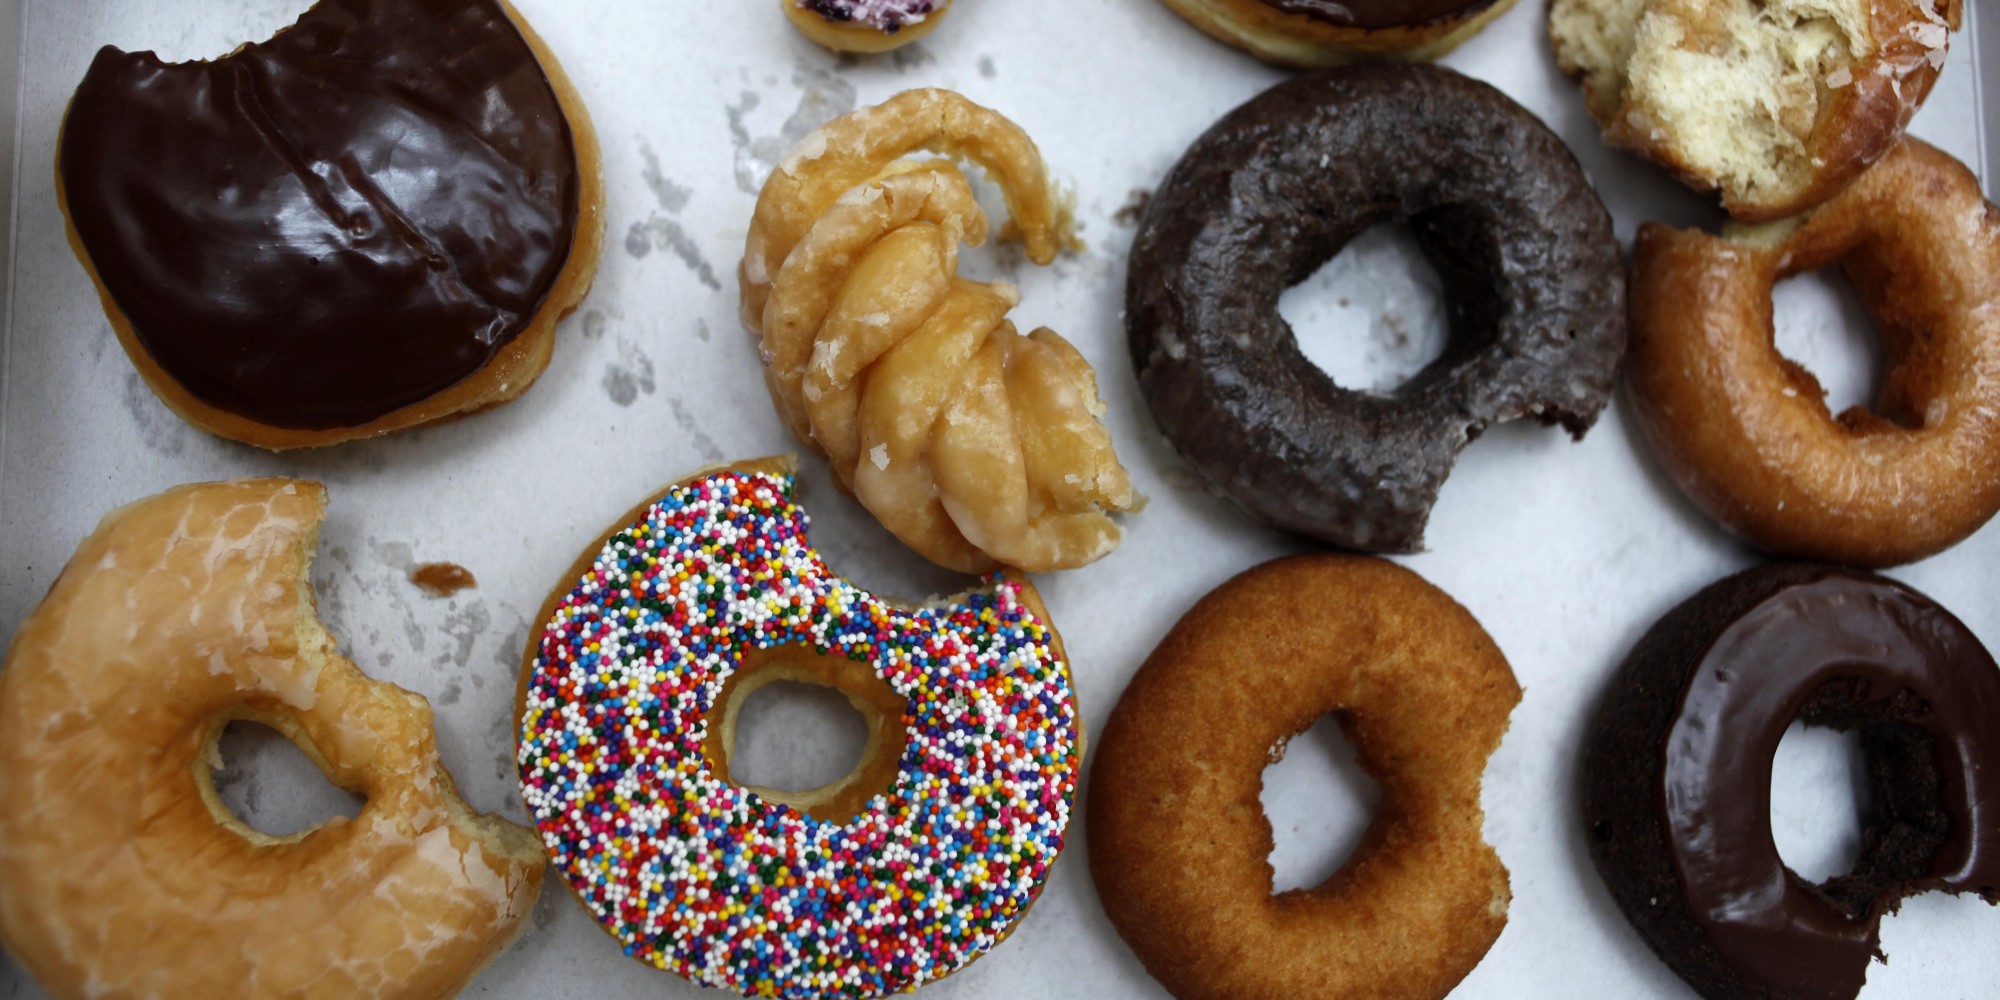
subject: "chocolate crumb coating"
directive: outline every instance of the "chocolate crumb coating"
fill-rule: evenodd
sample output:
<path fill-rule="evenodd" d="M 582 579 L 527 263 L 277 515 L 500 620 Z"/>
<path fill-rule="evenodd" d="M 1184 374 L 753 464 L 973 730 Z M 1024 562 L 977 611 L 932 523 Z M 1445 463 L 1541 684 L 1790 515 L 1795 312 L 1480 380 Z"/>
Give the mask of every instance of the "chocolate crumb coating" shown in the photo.
<path fill-rule="evenodd" d="M 1126 302 L 1128 342 L 1141 388 L 1160 427 L 1214 489 L 1271 526 L 1348 548 L 1382 552 L 1417 551 L 1432 507 L 1462 448 L 1491 424 L 1531 416 L 1582 436 L 1607 403 L 1626 341 L 1626 272 L 1608 213 L 1567 147 L 1537 119 L 1494 87 L 1430 65 L 1366 65 L 1300 77 L 1275 87 L 1225 117 L 1194 144 L 1152 199 L 1132 252 Z M 1371 225 L 1406 220 L 1445 284 L 1451 341 L 1440 358 L 1391 394 L 1342 389 L 1304 356 L 1277 307 L 1280 294 L 1311 275 Z"/>
<path fill-rule="evenodd" d="M 276 37 L 211 61 L 168 65 L 152 53 L 101 49 L 68 107 L 57 167 L 71 224 L 99 280 L 155 363 L 202 403 L 270 426 L 318 430 L 359 426 L 424 400 L 479 371 L 533 322 L 568 261 L 578 228 L 580 169 L 571 126 L 533 48 L 498 0 L 322 0 Z"/>
<path fill-rule="evenodd" d="M 836 23 L 856 22 L 890 34 L 896 33 L 908 25 L 921 22 L 940 7 L 940 0 L 798 0 L 802 7 Z"/>
<path fill-rule="evenodd" d="M 1908 897 L 1930 891 L 1973 893 L 2000 904 L 2000 666 L 1963 624 L 1923 595 L 1883 577 L 1813 565 L 1789 564 L 1757 568 L 1713 585 L 1673 610 L 1647 633 L 1620 668 L 1590 724 L 1582 758 L 1582 816 L 1592 857 L 1619 907 L 1660 958 L 1707 999 L 1851 1000 L 1862 987 L 1870 958 L 1879 956 L 1879 921 Z M 1855 870 L 1815 886 L 1786 868 L 1773 843 L 1769 815 L 1773 755 L 1792 720 L 1858 733 L 1874 791 Z"/>

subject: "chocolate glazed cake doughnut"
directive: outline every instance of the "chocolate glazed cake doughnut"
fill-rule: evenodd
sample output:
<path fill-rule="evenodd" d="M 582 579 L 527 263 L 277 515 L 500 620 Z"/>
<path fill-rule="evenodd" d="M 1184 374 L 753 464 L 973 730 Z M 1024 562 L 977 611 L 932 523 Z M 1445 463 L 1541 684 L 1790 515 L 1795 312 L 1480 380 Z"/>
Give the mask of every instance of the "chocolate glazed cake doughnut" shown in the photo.
<path fill-rule="evenodd" d="M 178 414 L 212 433 L 272 449 L 316 446 L 377 435 L 499 405 L 523 393 L 548 364 L 557 320 L 582 300 L 594 275 L 602 235 L 601 186 L 595 142 L 582 106 L 555 61 L 505 0 L 323 0 L 277 36 L 213 61 L 169 65 L 150 52 L 100 51 L 69 105 L 59 143 L 56 185 L 75 251 L 96 284 L 117 336 L 152 389 Z"/>
<path fill-rule="evenodd" d="M 1128 340 L 1141 388 L 1161 428 L 1213 488 L 1271 526 L 1348 548 L 1385 552 L 1417 551 L 1432 506 L 1461 449 L 1490 424 L 1531 416 L 1582 436 L 1607 402 L 1625 345 L 1626 278 L 1609 215 L 1569 151 L 1539 120 L 1494 88 L 1445 69 L 1421 65 L 1347 67 L 1283 83 L 1228 115 L 1196 142 L 1153 197 L 1132 251 L 1126 302 Z M 1381 395 L 1341 388 L 1304 356 L 1277 306 L 1282 291 L 1308 277 L 1369 226 L 1406 219 L 1446 286 L 1451 339 L 1443 355 L 1395 392 Z"/>
<path fill-rule="evenodd" d="M 1758 568 L 1715 584 L 1669 613 L 1641 640 L 1620 669 L 1588 730 L 1583 758 L 1583 814 L 1593 859 L 1620 908 L 1661 959 L 1706 998 L 1854 998 L 1878 949 L 1879 922 L 1906 898 L 1925 892 L 1973 893 L 2000 905 L 2000 666 L 1962 622 L 1921 594 L 1882 577 L 1805 564 Z M 1792 720 L 1860 733 L 1875 797 L 1853 872 L 1814 886 L 1785 867 L 1771 839 L 1770 798 L 1773 754 Z"/>

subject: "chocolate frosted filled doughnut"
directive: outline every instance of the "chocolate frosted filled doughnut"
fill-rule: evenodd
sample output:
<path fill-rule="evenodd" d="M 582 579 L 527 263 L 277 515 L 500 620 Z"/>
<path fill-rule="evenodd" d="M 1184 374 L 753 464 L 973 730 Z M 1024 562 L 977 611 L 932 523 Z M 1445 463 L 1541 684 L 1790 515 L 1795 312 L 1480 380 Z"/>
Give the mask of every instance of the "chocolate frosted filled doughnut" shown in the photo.
<path fill-rule="evenodd" d="M 580 301 L 591 281 L 601 240 L 601 184 L 588 119 L 554 61 L 503 0 L 323 0 L 277 36 L 215 60 L 169 65 L 150 52 L 100 51 L 68 107 L 58 152 L 58 189 L 75 250 L 99 288 L 118 338 L 155 392 L 185 419 L 215 433 L 269 448 L 313 446 L 380 434 L 504 403 L 526 390 L 549 362 L 556 320 Z"/>
<path fill-rule="evenodd" d="M 952 0 L 779 0 L 784 12 L 795 27 L 810 40 L 837 51 L 861 53 L 878 53 L 892 50 L 916 41 L 936 28 L 950 10 Z"/>
<path fill-rule="evenodd" d="M 1402 65 L 1349 67 L 1282 83 L 1224 118 L 1195 143 L 1152 198 L 1132 251 L 1126 310 L 1129 345 L 1143 392 L 1160 427 L 1213 488 L 1265 523 L 1339 546 L 1383 552 L 1417 551 L 1429 513 L 1462 448 L 1490 424 L 1531 416 L 1582 436 L 1608 401 L 1625 343 L 1625 273 L 1609 215 L 1569 151 L 1541 122 L 1496 89 L 1443 68 Z M 1451 338 L 1443 355 L 1391 394 L 1341 388 L 1303 355 L 1277 300 L 1372 225 L 1406 220 L 1446 285 Z"/>
<path fill-rule="evenodd" d="M 1326 67 L 1369 57 L 1426 60 L 1444 56 L 1513 6 L 1513 0 L 1162 0 L 1169 7 L 1211 36 L 1275 64 L 1306 68 Z"/>
<path fill-rule="evenodd" d="M 1923 595 L 1880 576 L 1788 563 L 1755 569 L 1715 584 L 1672 611 L 1647 633 L 1620 668 L 1588 731 L 1583 758 L 1583 810 L 1593 859 L 1622 911 L 1663 961 L 1706 998 L 1853 998 L 1878 952 L 1879 921 L 1908 897 L 1927 892 L 1971 893 L 2000 905 L 2000 666 L 1962 623 Z M 1770 820 L 1772 757 L 1793 720 L 1859 733 L 1875 798 L 1854 871 L 1815 886 L 1786 868 L 1774 845 Z"/>

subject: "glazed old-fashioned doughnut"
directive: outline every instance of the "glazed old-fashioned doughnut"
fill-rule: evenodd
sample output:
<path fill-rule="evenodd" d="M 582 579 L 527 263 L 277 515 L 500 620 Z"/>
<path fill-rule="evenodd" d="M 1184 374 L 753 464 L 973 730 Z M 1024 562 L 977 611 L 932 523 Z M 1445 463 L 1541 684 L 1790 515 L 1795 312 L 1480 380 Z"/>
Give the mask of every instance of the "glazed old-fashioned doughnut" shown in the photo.
<path fill-rule="evenodd" d="M 1725 209 L 1740 220 L 1764 221 L 1787 217 L 1829 199 L 1893 147 L 1932 89 L 1962 15 L 1962 0 L 1812 0 L 1806 3 L 1753 0 L 1551 0 L 1549 30 L 1561 67 L 1582 82 L 1588 107 L 1608 142 L 1652 159 L 1698 190 L 1720 190 Z"/>
<path fill-rule="evenodd" d="M 174 412 L 211 433 L 272 449 L 320 446 L 393 432 L 503 404 L 522 394 L 549 364 L 558 319 L 579 304 L 593 280 L 602 239 L 602 188 L 595 140 L 580 101 L 551 55 L 505 0 L 321 0 L 286 31 L 213 61 L 168 65 L 152 54 L 102 49 L 69 104 L 58 145 L 57 190 L 74 251 L 95 283 L 118 339 L 149 386 Z"/>
<path fill-rule="evenodd" d="M 952 0 L 778 0 L 792 25 L 812 41 L 837 51 L 863 53 L 886 52 L 916 41 L 936 28 L 950 10 Z"/>
<path fill-rule="evenodd" d="M 1383 560 L 1319 554 L 1282 560 L 1248 571 L 1199 601 L 1149 656 L 1113 711 L 1099 741 L 1088 805 L 1091 872 L 1108 916 L 1145 966 L 1178 1000 L 1293 1000 L 1307 997 L 1439 1000 L 1476 966 L 1505 926 L 1510 896 L 1507 871 L 1482 838 L 1481 779 L 1521 693 L 1507 662 L 1477 621 L 1453 600 L 1414 574 Z M 1273 895 L 1272 829 L 1259 800 L 1263 773 L 1292 739 L 1327 714 L 1337 714 L 1363 768 L 1382 785 L 1382 807 L 1363 843 L 1340 871 L 1319 886 Z"/>
<path fill-rule="evenodd" d="M 1921 594 L 1885 578 L 1825 567 L 1789 564 L 1758 568 L 1713 585 L 1670 612 L 1643 637 L 1619 670 L 1589 727 L 1583 754 L 1583 811 L 1592 857 L 1621 910 L 1662 960 L 1708 1000 L 1802 997 L 1853 1000 L 1879 950 L 1879 922 L 1910 896 L 1933 891 L 1973 894 L 2000 905 L 2000 666 L 1962 622 Z M 1792 721 L 1858 732 L 1875 794 L 1853 871 L 1814 886 L 1786 867 L 1773 844 L 1770 803 L 1774 753 Z"/>
<path fill-rule="evenodd" d="M 546 862 L 532 832 L 469 810 L 439 760 L 431 710 L 422 697 L 362 675 L 317 620 L 307 571 L 326 504 L 321 486 L 293 480 L 249 480 L 183 487 L 115 511 L 85 541 L 15 638 L 0 677 L 0 942 L 53 997 L 265 997 L 430 1000 L 453 996 L 524 928 L 539 891 Z M 336 785 L 367 797 L 358 815 L 287 837 L 269 837 L 246 826 L 219 798 L 212 777 L 221 732 L 233 720 L 259 721 L 291 738 Z"/>
<path fill-rule="evenodd" d="M 974 282 L 956 274 L 960 243 L 983 244 L 989 224 L 959 167 L 944 159 L 902 160 L 925 148 L 964 157 L 989 171 L 1006 197 L 1014 228 L 1032 262 L 1046 265 L 1072 238 L 1070 217 L 1033 142 L 1013 122 L 948 90 L 915 90 L 835 120 L 802 141 L 770 176 L 757 203 L 740 272 L 744 323 L 760 340 L 770 394 L 796 437 L 825 453 L 838 481 L 900 539 L 934 562 L 965 572 L 987 572 L 1000 564 L 1031 572 L 1080 567 L 1110 553 L 1123 535 L 1109 514 L 1131 508 L 1137 499 L 1102 422 L 1094 369 L 1065 339 L 1045 327 L 1023 337 L 1005 317 L 1019 300 L 1011 284 Z"/>
<path fill-rule="evenodd" d="M 1129 344 L 1141 388 L 1158 424 L 1213 489 L 1272 526 L 1353 549 L 1403 553 L 1419 549 L 1430 510 L 1463 447 L 1491 424 L 1530 416 L 1582 436 L 1608 401 L 1625 340 L 1625 274 L 1609 215 L 1571 154 L 1543 124 L 1496 89 L 1447 70 L 1424 65 L 1354 66 L 1284 82 L 1225 117 L 1191 148 L 1151 201 L 1132 251 L 1125 309 Z M 1303 355 L 1278 309 L 1278 298 L 1373 225 L 1407 220 L 1449 290 L 1451 341 L 1440 358 L 1393 393 L 1373 394 L 1340 387 Z"/>
<path fill-rule="evenodd" d="M 1945 153 L 1910 138 L 1837 197 L 1800 219 L 1712 235 L 1648 224 L 1637 237 L 1628 382 L 1637 423 L 1663 467 L 1699 508 L 1760 549 L 1787 556 L 1878 568 L 1919 559 L 1958 543 L 2000 511 L 2000 355 L 2000 212 L 1983 197 L 1973 173 Z M 1838 263 L 1881 334 L 1889 368 L 1874 406 L 1831 415 L 1817 380 L 1776 348 L 1772 292 L 1775 281 Z"/>
<path fill-rule="evenodd" d="M 1369 58 L 1427 60 L 1443 57 L 1513 6 L 1513 0 L 1162 0 L 1169 7 L 1211 36 L 1276 64 L 1308 69 L 1332 66 Z"/>
<path fill-rule="evenodd" d="M 1033 904 L 1064 841 L 1082 753 L 1080 723 L 1062 646 L 1032 585 L 1019 576 L 993 577 L 977 592 L 917 608 L 878 597 L 834 575 L 807 541 L 807 517 L 794 502 L 791 460 L 763 459 L 693 476 L 631 512 L 582 556 L 545 604 L 523 667 L 518 757 L 524 794 L 557 870 L 626 954 L 692 981 L 764 998 L 878 997 L 946 977 L 1001 942 Z M 818 684 L 841 690 L 869 722 L 870 739 L 855 771 L 827 788 L 801 794 L 745 787 L 730 778 L 736 710 L 750 692 L 774 679 Z"/>

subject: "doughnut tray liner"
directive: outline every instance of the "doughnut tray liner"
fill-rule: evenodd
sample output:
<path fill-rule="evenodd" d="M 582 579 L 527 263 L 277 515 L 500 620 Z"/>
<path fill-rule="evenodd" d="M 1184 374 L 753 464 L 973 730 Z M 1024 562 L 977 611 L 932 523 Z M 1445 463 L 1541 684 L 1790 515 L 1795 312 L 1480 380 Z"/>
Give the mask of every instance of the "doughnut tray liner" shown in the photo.
<path fill-rule="evenodd" d="M 1038 580 L 1070 653 L 1088 728 L 1100 727 L 1131 675 L 1182 611 L 1234 573 L 1304 546 L 1252 525 L 1204 493 L 1151 424 L 1125 353 L 1121 308 L 1137 204 L 1209 123 L 1285 75 L 1206 39 L 1154 0 L 965 0 L 935 34 L 891 56 L 840 59 L 804 41 L 766 0 L 514 0 L 575 80 L 602 142 L 609 232 L 594 294 L 562 325 L 552 367 L 518 403 L 461 422 L 318 452 L 275 456 L 206 436 L 170 414 L 134 373 L 66 241 L 51 171 L 64 105 L 100 45 L 156 50 L 170 60 L 214 57 L 290 24 L 309 0 L 0 0 L 0 192 L 5 192 L 4 340 L 0 340 L 0 642 L 9 642 L 80 540 L 108 510 L 184 482 L 282 474 L 326 482 L 332 503 L 313 576 L 322 616 L 364 670 L 426 695 L 436 708 L 443 756 L 473 806 L 525 821 L 511 757 L 515 677 L 536 610 L 586 542 L 659 486 L 709 464 L 794 449 L 763 389 L 756 349 L 738 321 L 736 267 L 758 186 L 792 143 L 829 117 L 920 84 L 950 87 L 1019 121 L 1076 195 L 1088 250 L 1037 269 L 1007 246 L 967 252 L 967 272 L 1020 284 L 1019 324 L 1057 328 L 1097 365 L 1119 451 L 1151 504 L 1126 520 L 1125 546 L 1098 565 Z M 1401 560 L 1466 604 L 1499 643 L 1527 692 L 1485 777 L 1486 834 L 1511 870 L 1514 899 L 1507 929 L 1456 998 L 1693 998 L 1620 917 L 1588 857 L 1576 807 L 1577 755 L 1586 718 L 1609 673 L 1653 620 L 1701 587 L 1756 559 L 1690 507 L 1653 464 L 1620 402 L 1581 443 L 1538 425 L 1499 426 L 1469 448 L 1436 509 L 1424 554 Z M 1371 232 L 1284 301 L 1308 353 L 1345 384 L 1392 384 L 1431 357 L 1444 337 L 1435 280 L 1403 233 Z M 1091 832 L 1079 822 L 1039 904 L 1009 941 L 961 974 L 920 992 L 929 999 L 1165 998 L 1103 917 L 1085 862 Z M 1646 219 L 1715 226 L 1720 214 L 1652 166 L 1606 147 L 1547 50 L 1543 0 L 1527 0 L 1443 62 L 1500 87 L 1558 130 L 1596 181 L 1626 241 Z M 626 959 L 552 877 L 526 934 L 471 986 L 468 997 L 629 1000 L 717 996 Z M 1375 794 L 1332 725 L 1322 723 L 1265 776 L 1281 885 L 1313 884 L 1331 873 L 1359 839 Z M 2000 998 L 2000 911 L 1972 899 L 1918 897 L 1883 926 L 1889 965 L 1872 965 L 1865 1000 Z M 1809 876 L 1835 875 L 1858 849 L 1859 750 L 1836 734 L 1796 729 L 1780 751 L 1773 808 L 1781 851 Z M 2000 179 L 2000 13 L 1977 7 L 1914 131 L 1978 169 L 1990 195 Z M 1837 282 L 1809 275 L 1779 289 L 1780 347 L 1821 375 L 1838 407 L 1870 396 L 1877 351 L 1872 330 Z M 953 591 L 964 582 L 923 564 L 834 487 L 823 462 L 806 460 L 801 479 L 817 542 L 835 569 L 880 592 L 916 596 Z M 251 729 L 230 736 L 219 783 L 232 806 L 265 829 L 294 830 L 355 805 L 277 737 Z M 811 692 L 784 691 L 746 720 L 741 754 L 777 783 L 835 776 L 861 745 Z M 1949 551 L 1890 574 L 1931 594 L 2000 650 L 2000 523 Z M 478 588 L 434 599 L 408 582 L 412 565 L 457 562 L 478 576 Z M 41 1000 L 43 991 L 0 951 L 0 1000 Z"/>

